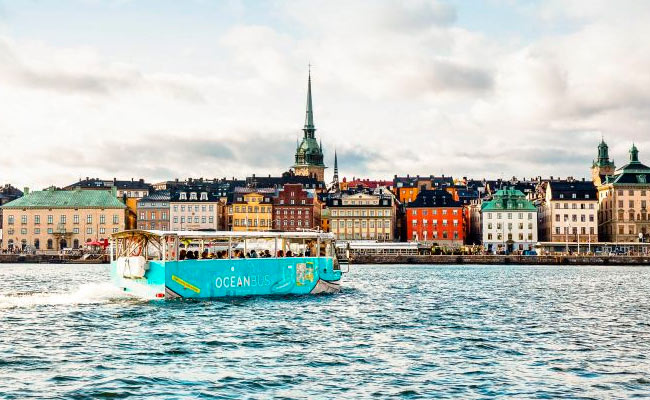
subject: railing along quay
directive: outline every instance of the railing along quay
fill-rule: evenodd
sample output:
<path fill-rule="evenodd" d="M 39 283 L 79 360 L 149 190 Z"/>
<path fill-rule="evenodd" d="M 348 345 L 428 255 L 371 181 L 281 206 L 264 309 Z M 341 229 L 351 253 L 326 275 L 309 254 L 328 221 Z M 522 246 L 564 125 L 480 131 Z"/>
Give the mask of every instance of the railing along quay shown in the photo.
<path fill-rule="evenodd" d="M 490 265 L 505 265 L 509 264 L 516 265 L 650 265 L 650 256 L 598 256 L 576 255 L 542 255 L 538 256 L 526 255 L 416 255 L 384 254 L 378 255 L 358 254 L 349 256 L 351 264 L 467 264 Z"/>
<path fill-rule="evenodd" d="M 108 255 L 91 255 L 84 257 L 54 254 L 0 254 L 0 264 L 5 263 L 45 263 L 56 264 L 60 263 L 73 264 L 97 264 L 108 263 L 109 259 Z"/>

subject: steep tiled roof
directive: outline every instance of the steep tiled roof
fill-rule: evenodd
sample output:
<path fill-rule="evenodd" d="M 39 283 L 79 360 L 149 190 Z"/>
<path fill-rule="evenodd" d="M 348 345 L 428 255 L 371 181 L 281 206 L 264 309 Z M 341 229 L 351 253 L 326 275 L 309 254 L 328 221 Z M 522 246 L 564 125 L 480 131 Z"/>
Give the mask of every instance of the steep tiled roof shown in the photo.
<path fill-rule="evenodd" d="M 419 207 L 462 207 L 462 203 L 453 199 L 453 196 L 445 190 L 426 190 L 420 192 L 414 201 L 405 206 L 408 208 Z"/>
<path fill-rule="evenodd" d="M 116 198 L 111 191 L 93 190 L 49 190 L 32 192 L 4 205 L 3 208 L 106 208 L 127 208 L 124 204 Z"/>
<path fill-rule="evenodd" d="M 591 181 L 549 181 L 548 184 L 551 190 L 552 200 L 584 200 L 586 199 L 597 200 L 597 192 L 595 187 Z"/>

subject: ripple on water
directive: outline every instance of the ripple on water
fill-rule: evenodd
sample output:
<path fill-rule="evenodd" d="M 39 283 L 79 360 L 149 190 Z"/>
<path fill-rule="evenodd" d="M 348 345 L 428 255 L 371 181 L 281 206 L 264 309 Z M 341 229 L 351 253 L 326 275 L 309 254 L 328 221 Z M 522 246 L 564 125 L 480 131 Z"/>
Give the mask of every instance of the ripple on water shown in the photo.
<path fill-rule="evenodd" d="M 278 298 L 251 298 L 199 301 L 145 302 L 128 298 L 107 283 L 108 271 L 105 265 L 0 265 L 0 392 L 4 398 L 263 398 L 471 398 L 496 396 L 518 398 L 621 398 L 647 395 L 650 388 L 650 300 L 650 268 L 473 266 L 357 266 L 344 278 L 344 291 L 339 295 Z"/>

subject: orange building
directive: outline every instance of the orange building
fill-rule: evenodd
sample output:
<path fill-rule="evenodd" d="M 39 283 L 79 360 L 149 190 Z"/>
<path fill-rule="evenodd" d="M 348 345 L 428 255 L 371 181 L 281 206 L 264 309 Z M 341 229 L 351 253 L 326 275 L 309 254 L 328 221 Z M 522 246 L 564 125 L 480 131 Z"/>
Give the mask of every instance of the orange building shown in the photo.
<path fill-rule="evenodd" d="M 399 177 L 395 174 L 393 182 L 393 191 L 395 195 L 402 204 L 407 204 L 415 201 L 420 191 L 425 190 L 447 189 L 453 196 L 456 191 L 454 187 L 454 182 L 452 177 L 446 177 L 443 175 L 440 177 L 431 176 L 423 177 L 418 176 L 412 177 L 408 175 L 405 177 Z"/>
<path fill-rule="evenodd" d="M 406 205 L 407 239 L 413 241 L 435 243 L 442 245 L 459 246 L 464 243 L 465 235 L 465 216 L 462 203 L 454 199 L 450 193 L 444 190 L 422 190 L 414 201 Z"/>

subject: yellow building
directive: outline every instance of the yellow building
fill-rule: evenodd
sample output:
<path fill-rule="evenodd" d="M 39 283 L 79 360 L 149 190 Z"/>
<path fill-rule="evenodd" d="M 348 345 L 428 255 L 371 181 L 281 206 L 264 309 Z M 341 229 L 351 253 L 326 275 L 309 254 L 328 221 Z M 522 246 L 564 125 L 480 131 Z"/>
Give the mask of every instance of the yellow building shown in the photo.
<path fill-rule="evenodd" d="M 251 191 L 245 189 L 236 191 L 234 195 L 233 204 L 228 208 L 232 215 L 232 231 L 266 231 L 271 230 L 273 225 L 272 198 L 273 190 L 267 189 L 257 190 Z"/>

